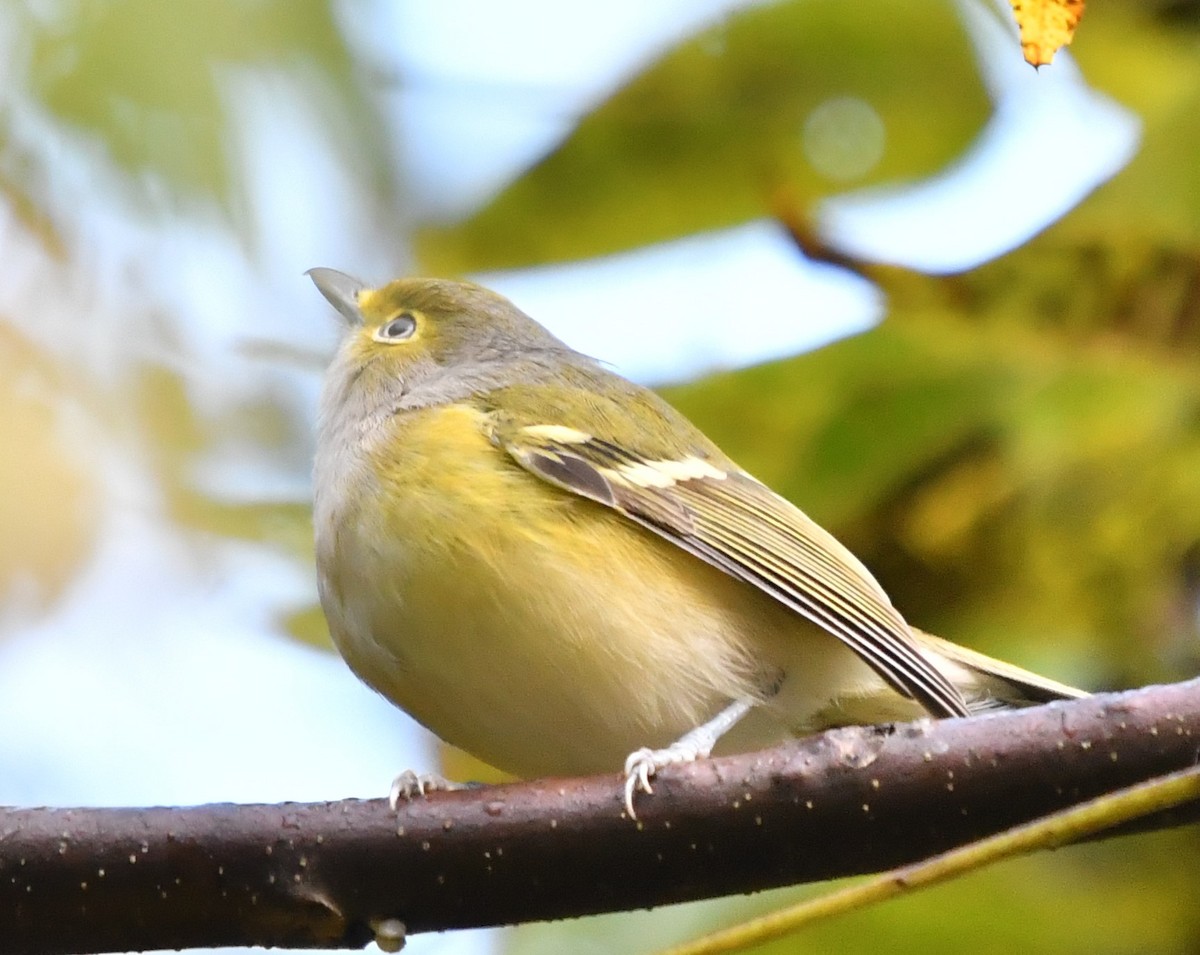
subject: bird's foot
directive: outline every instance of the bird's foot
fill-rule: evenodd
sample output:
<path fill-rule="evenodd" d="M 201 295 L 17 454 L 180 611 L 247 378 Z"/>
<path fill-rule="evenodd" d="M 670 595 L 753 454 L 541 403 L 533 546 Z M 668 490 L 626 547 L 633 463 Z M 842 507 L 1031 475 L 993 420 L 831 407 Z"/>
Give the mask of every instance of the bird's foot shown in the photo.
<path fill-rule="evenodd" d="M 668 747 L 656 750 L 642 748 L 631 753 L 625 761 L 625 807 L 631 819 L 637 818 L 633 803 L 635 792 L 640 791 L 650 794 L 654 793 L 649 779 L 661 769 L 674 764 L 690 762 L 708 756 L 712 746 L 707 747 L 685 736 Z"/>
<path fill-rule="evenodd" d="M 422 796 L 434 791 L 452 791 L 469 788 L 467 785 L 453 782 L 435 773 L 417 773 L 411 770 L 406 770 L 395 778 L 391 785 L 388 798 L 392 810 L 397 811 L 401 801 L 409 802 L 418 796 Z"/>
<path fill-rule="evenodd" d="M 631 819 L 637 819 L 633 804 L 635 793 L 640 790 L 648 794 L 654 793 L 649 780 L 659 770 L 670 765 L 695 761 L 709 756 L 718 740 L 744 716 L 751 710 L 754 704 L 752 700 L 737 700 L 727 706 L 709 721 L 698 726 L 664 749 L 641 748 L 628 755 L 625 764 L 625 807 Z"/>

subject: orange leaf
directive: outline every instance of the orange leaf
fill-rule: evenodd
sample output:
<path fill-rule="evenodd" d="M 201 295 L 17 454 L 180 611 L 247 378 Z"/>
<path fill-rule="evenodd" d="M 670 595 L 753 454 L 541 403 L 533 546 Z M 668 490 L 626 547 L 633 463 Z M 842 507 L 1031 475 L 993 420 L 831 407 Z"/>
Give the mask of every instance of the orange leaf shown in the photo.
<path fill-rule="evenodd" d="M 1014 15 L 1019 25 L 1024 59 L 1035 67 L 1051 63 L 1056 51 L 1071 42 L 1077 25 L 1083 13 L 1085 0 L 1011 0 Z"/>

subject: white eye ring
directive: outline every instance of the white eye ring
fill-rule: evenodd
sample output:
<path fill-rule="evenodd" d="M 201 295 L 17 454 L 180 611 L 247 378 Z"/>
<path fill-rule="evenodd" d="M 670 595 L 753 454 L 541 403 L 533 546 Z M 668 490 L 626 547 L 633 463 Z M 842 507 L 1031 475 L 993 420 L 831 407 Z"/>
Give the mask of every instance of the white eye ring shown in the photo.
<path fill-rule="evenodd" d="M 400 313 L 378 328 L 373 335 L 374 340 L 384 343 L 392 343 L 407 340 L 416 332 L 417 322 L 416 317 L 410 312 L 406 311 Z"/>

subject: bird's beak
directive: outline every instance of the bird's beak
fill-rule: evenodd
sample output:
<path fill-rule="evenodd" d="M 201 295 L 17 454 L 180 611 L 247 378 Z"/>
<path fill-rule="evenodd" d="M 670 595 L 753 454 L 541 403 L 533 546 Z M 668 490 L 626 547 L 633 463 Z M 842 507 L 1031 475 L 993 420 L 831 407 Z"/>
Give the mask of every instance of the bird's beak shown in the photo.
<path fill-rule="evenodd" d="M 365 283 L 349 275 L 330 268 L 317 267 L 307 270 L 306 274 L 325 298 L 346 320 L 349 325 L 356 326 L 364 324 L 364 317 L 359 306 L 359 294 L 366 288 Z"/>

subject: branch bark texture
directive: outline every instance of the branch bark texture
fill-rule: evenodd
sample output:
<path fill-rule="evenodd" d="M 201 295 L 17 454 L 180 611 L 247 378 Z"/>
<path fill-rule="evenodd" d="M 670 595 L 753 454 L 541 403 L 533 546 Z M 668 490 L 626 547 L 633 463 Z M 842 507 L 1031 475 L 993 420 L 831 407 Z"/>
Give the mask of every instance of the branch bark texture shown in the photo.
<path fill-rule="evenodd" d="M 392 813 L 383 799 L 332 803 L 132 809 L 0 809 L 0 955 L 44 955 L 208 946 L 360 947 L 381 920 L 399 919 L 413 932 L 556 918 L 650 906 L 874 871 L 910 862 L 1113 789 L 1194 764 L 1200 754 L 1200 679 L 1189 682 L 968 719 L 837 730 L 771 750 L 671 768 L 656 776 L 654 796 L 639 796 L 637 823 L 623 812 L 621 780 L 615 776 L 539 781 L 428 796 Z M 1200 816 L 1200 805 L 1192 804 L 1142 827 L 1177 825 Z"/>

